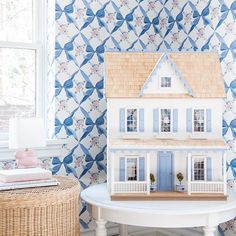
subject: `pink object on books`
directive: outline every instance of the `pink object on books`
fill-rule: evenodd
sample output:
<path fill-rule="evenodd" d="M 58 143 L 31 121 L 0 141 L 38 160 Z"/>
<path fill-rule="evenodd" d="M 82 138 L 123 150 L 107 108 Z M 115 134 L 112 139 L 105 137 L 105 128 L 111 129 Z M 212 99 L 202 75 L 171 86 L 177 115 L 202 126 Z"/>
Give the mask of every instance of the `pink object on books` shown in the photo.
<path fill-rule="evenodd" d="M 40 168 L 28 168 L 24 169 L 16 169 L 4 170 L 0 170 L 0 182 L 6 182 L 4 183 L 15 182 L 23 181 L 36 180 L 41 180 L 50 179 L 52 178 L 52 174 L 51 171 Z"/>
<path fill-rule="evenodd" d="M 38 159 L 34 152 L 33 151 L 29 149 L 24 149 L 26 150 L 19 150 L 17 151 L 15 156 L 16 158 L 18 168 L 27 168 L 36 167 L 38 164 Z"/>

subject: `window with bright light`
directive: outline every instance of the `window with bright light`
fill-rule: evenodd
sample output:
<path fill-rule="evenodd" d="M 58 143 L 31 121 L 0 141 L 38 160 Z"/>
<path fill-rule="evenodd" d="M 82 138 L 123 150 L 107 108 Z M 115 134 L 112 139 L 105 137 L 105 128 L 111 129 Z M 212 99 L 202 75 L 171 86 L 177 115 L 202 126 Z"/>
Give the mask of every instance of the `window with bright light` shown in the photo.
<path fill-rule="evenodd" d="M 205 130 L 205 113 L 204 109 L 194 109 L 193 119 L 194 125 L 194 132 L 204 132 Z"/>
<path fill-rule="evenodd" d="M 171 132 L 171 109 L 161 109 L 161 132 L 162 132 L 166 133 Z"/>
<path fill-rule="evenodd" d="M 42 116 L 42 110 L 41 106 L 42 96 L 43 66 L 44 60 L 43 61 L 44 36 L 45 22 L 42 18 L 44 9 L 44 0 L 1 0 L 0 3 L 0 82 L 0 134 L 1 138 L 6 137 L 8 132 L 8 122 L 10 117 L 27 117 Z"/>
<path fill-rule="evenodd" d="M 127 180 L 130 181 L 137 181 L 137 165 L 138 161 L 137 158 L 127 158 Z"/>
<path fill-rule="evenodd" d="M 138 109 L 127 109 L 126 112 L 126 131 L 129 132 L 137 132 L 138 130 Z"/>

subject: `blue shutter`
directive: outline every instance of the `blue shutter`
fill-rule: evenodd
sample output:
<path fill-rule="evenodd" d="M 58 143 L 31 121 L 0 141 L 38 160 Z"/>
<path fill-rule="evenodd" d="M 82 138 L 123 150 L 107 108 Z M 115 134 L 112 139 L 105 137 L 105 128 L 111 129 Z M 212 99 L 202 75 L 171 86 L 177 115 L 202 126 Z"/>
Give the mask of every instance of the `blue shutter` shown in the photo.
<path fill-rule="evenodd" d="M 143 109 L 139 109 L 139 130 L 140 132 L 144 132 L 144 109 L 142 108 Z"/>
<path fill-rule="evenodd" d="M 207 181 L 212 181 L 212 161 L 210 157 L 207 157 L 207 164 L 206 162 L 207 168 Z"/>
<path fill-rule="evenodd" d="M 178 130 L 178 109 L 173 109 L 173 132 L 177 132 Z"/>
<path fill-rule="evenodd" d="M 120 124 L 119 128 L 120 132 L 125 132 L 125 108 L 120 108 L 119 111 L 119 117 L 120 121 L 119 119 Z"/>
<path fill-rule="evenodd" d="M 153 132 L 159 132 L 159 109 L 154 109 L 153 112 Z"/>
<path fill-rule="evenodd" d="M 139 181 L 144 181 L 145 179 L 145 168 L 144 170 L 145 166 L 145 161 L 144 157 L 139 157 Z"/>
<path fill-rule="evenodd" d="M 206 130 L 207 132 L 211 132 L 212 130 L 212 123 L 211 119 L 212 115 L 212 110 L 210 109 L 206 109 Z"/>
<path fill-rule="evenodd" d="M 192 132 L 192 109 L 190 108 L 186 110 L 186 131 L 188 132 Z"/>
<path fill-rule="evenodd" d="M 120 157 L 119 173 L 119 181 L 125 181 L 125 157 Z"/>

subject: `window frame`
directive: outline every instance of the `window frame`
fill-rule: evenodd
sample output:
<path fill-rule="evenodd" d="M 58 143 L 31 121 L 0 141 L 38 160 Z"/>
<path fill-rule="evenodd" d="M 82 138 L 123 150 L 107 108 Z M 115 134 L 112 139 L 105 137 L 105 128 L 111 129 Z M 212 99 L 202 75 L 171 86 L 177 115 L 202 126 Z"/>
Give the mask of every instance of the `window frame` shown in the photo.
<path fill-rule="evenodd" d="M 125 110 L 125 133 L 128 134 L 138 134 L 139 132 L 139 108 L 135 107 L 126 107 Z M 132 132 L 127 130 L 127 114 L 129 113 L 126 111 L 130 109 L 137 109 L 137 131 L 132 131 Z"/>
<path fill-rule="evenodd" d="M 206 133 L 206 109 L 201 107 L 196 107 L 192 108 L 192 133 L 197 134 L 202 134 Z M 195 131 L 194 120 L 194 111 L 197 110 L 203 110 L 204 112 L 204 131 Z"/>
<path fill-rule="evenodd" d="M 0 48 L 19 49 L 23 49 L 34 50 L 35 54 L 35 117 L 43 117 L 46 129 L 47 129 L 46 114 L 47 89 L 47 50 L 46 52 L 47 44 L 46 32 L 47 26 L 46 28 L 47 22 L 47 15 L 46 0 L 32 0 L 33 4 L 32 15 L 33 13 L 33 24 L 32 28 L 33 28 L 32 42 L 27 43 L 23 42 L 4 41 L 0 41 Z M 0 133 L 0 143 L 8 140 L 9 133 Z"/>
<path fill-rule="evenodd" d="M 192 157 L 192 166 L 191 164 L 192 172 L 192 181 L 207 181 L 207 160 L 206 162 L 207 157 L 202 155 L 196 156 L 198 155 Z M 194 165 L 195 160 L 198 160 L 201 159 L 204 161 L 204 180 L 195 180 L 194 173 L 195 170 Z"/>
<path fill-rule="evenodd" d="M 158 123 L 159 127 L 159 130 L 160 134 L 169 134 L 173 133 L 172 129 L 173 131 L 173 109 L 168 107 L 166 108 L 161 107 L 160 109 L 159 107 L 159 125 Z M 161 123 L 161 110 L 166 110 L 164 109 L 170 110 L 170 130 L 169 132 L 165 132 L 161 130 L 162 126 L 161 125 L 162 121 Z"/>
<path fill-rule="evenodd" d="M 163 89 L 168 89 L 172 88 L 172 76 L 160 76 L 160 88 Z M 161 80 L 165 78 L 169 78 L 170 80 L 170 84 L 169 82 L 170 86 L 162 86 L 162 82 L 164 82 Z"/>
<path fill-rule="evenodd" d="M 125 181 L 128 182 L 136 182 L 134 181 L 138 182 L 139 180 L 139 156 L 137 155 L 129 155 L 125 156 Z M 137 170 L 136 168 L 137 176 L 137 180 L 128 180 L 128 159 L 136 159 L 137 163 Z"/>

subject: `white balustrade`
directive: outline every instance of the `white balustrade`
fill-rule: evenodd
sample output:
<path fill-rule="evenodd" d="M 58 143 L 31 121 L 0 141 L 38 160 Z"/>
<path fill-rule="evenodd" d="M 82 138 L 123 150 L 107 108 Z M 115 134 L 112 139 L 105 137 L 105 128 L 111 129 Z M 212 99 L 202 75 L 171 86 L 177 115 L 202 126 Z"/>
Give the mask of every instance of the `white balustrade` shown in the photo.
<path fill-rule="evenodd" d="M 189 188 L 190 193 L 224 193 L 224 182 L 219 182 L 207 181 L 193 181 L 195 182 L 190 182 L 190 190 Z"/>
<path fill-rule="evenodd" d="M 114 193 L 147 193 L 147 182 L 143 181 L 136 182 L 132 182 L 126 181 L 128 182 L 114 182 Z"/>

